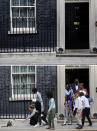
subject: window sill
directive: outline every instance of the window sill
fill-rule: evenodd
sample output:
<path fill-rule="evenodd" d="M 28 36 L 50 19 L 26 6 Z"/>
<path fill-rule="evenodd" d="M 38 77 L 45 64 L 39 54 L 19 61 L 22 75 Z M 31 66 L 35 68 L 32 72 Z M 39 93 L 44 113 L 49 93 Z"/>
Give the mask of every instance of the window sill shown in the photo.
<path fill-rule="evenodd" d="M 9 101 L 23 101 L 27 100 L 25 101 L 32 100 L 33 97 L 31 96 L 26 96 L 24 97 L 20 96 L 22 97 L 19 96 L 17 97 L 11 97 L 10 96 Z"/>
<path fill-rule="evenodd" d="M 8 34 L 36 34 L 37 32 L 37 30 L 33 29 L 28 29 L 26 30 L 27 29 L 23 30 L 16 29 L 18 30 L 14 29 L 9 31 L 8 30 Z"/>

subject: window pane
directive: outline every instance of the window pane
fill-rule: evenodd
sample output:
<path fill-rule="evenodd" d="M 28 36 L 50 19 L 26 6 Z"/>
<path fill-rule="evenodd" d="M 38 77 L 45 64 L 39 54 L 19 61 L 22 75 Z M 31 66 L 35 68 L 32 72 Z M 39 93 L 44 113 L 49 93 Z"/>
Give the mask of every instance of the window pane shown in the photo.
<path fill-rule="evenodd" d="M 30 28 L 34 28 L 35 26 L 35 19 L 33 19 L 29 18 L 28 21 L 28 27 Z"/>
<path fill-rule="evenodd" d="M 20 6 L 27 6 L 27 0 L 20 0 Z"/>
<path fill-rule="evenodd" d="M 29 8 L 28 11 L 28 17 L 35 17 L 35 8 Z"/>
<path fill-rule="evenodd" d="M 19 6 L 19 0 L 12 0 L 12 6 Z"/>
<path fill-rule="evenodd" d="M 28 0 L 28 6 L 32 6 L 35 5 L 35 0 Z"/>
<path fill-rule="evenodd" d="M 35 83 L 35 74 L 31 75 L 28 75 L 28 83 L 27 81 L 28 85 L 30 83 Z"/>
<path fill-rule="evenodd" d="M 17 8 L 13 8 L 12 11 L 12 17 L 19 17 L 19 9 Z"/>
<path fill-rule="evenodd" d="M 22 84 L 27 83 L 27 76 L 28 75 L 24 74 L 22 75 L 21 76 L 21 82 Z"/>
<path fill-rule="evenodd" d="M 27 85 L 20 84 L 18 85 L 13 86 L 13 93 L 16 94 L 26 94 L 27 90 Z"/>
<path fill-rule="evenodd" d="M 35 72 L 35 67 L 33 66 L 28 66 L 28 72 Z"/>
<path fill-rule="evenodd" d="M 35 88 L 35 84 L 27 84 L 26 94 L 31 94 L 32 92 L 32 88 Z"/>
<path fill-rule="evenodd" d="M 12 67 L 12 72 L 15 73 L 19 72 L 19 66 L 16 66 Z"/>
<path fill-rule="evenodd" d="M 20 66 L 20 72 L 27 72 L 27 66 Z"/>
<path fill-rule="evenodd" d="M 19 75 L 13 75 L 13 85 L 18 85 L 20 83 L 20 79 Z"/>
<path fill-rule="evenodd" d="M 20 84 L 18 85 L 14 85 L 13 88 L 13 94 L 19 94 L 19 92 Z"/>
<path fill-rule="evenodd" d="M 27 19 L 23 18 L 13 18 L 12 21 L 12 27 L 15 28 L 27 28 Z"/>
<path fill-rule="evenodd" d="M 20 11 L 20 17 L 27 17 L 27 9 L 25 8 L 21 8 Z"/>
<path fill-rule="evenodd" d="M 16 95 L 21 94 L 30 94 L 32 92 L 32 88 L 36 87 L 35 86 L 35 74 L 32 73 L 35 73 L 35 66 L 13 66 L 12 68 L 12 72 L 15 73 L 19 73 L 17 74 L 12 74 L 12 79 L 13 77 L 12 81 L 13 79 L 13 94 L 18 94 Z M 29 71 L 29 75 L 28 73 Z"/>
<path fill-rule="evenodd" d="M 19 85 L 17 88 L 17 90 L 16 94 L 25 94 L 25 87 L 24 89 L 23 85 Z"/>
<path fill-rule="evenodd" d="M 12 27 L 15 28 L 19 28 L 20 26 L 20 22 L 18 18 L 13 18 L 12 21 Z"/>
<path fill-rule="evenodd" d="M 22 19 L 21 20 L 21 27 L 23 28 L 27 28 L 27 20 L 28 19 L 24 18 Z"/>

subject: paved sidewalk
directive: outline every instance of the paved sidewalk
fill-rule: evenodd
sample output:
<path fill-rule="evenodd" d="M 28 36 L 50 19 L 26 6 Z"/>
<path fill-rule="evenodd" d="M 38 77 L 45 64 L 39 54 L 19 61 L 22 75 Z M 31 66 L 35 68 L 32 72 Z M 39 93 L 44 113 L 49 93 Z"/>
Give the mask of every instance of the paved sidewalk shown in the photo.
<path fill-rule="evenodd" d="M 0 131 L 6 131 L 4 130 L 9 131 L 49 131 L 49 130 L 45 128 L 48 126 L 39 127 L 35 128 L 35 127 L 29 125 L 29 120 L 28 120 L 23 123 L 22 120 L 14 120 L 14 125 L 11 127 L 3 127 L 1 126 L 6 126 L 6 122 L 7 124 L 8 120 L 0 120 Z M 62 126 L 61 123 L 57 123 L 55 120 L 55 130 L 58 131 L 79 131 L 79 129 L 75 129 L 76 125 L 74 122 L 72 125 L 70 125 Z M 92 124 L 94 125 L 91 127 L 88 126 L 88 123 L 85 123 L 85 125 L 83 129 L 80 130 L 85 131 L 97 131 L 97 123 L 96 122 Z"/>

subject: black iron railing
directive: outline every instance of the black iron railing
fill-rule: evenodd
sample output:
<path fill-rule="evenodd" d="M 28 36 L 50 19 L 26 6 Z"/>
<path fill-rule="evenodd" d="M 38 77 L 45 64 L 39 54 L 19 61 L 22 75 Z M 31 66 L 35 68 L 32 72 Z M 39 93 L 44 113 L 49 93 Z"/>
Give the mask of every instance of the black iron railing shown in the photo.
<path fill-rule="evenodd" d="M 54 52 L 56 48 L 56 20 L 55 23 L 48 18 L 47 19 L 45 18 L 41 21 L 29 18 L 30 19 L 22 18 L 13 18 L 10 22 L 10 18 L 4 16 L 3 15 L 1 20 L 0 18 L 0 53 L 5 53 L 26 52 Z"/>
<path fill-rule="evenodd" d="M 35 96 L 32 93 L 32 87 L 33 89 L 32 85 L 30 86 L 26 84 L 27 85 L 23 84 L 21 87 L 18 83 L 17 85 L 9 87 L 10 86 L 5 85 L 4 88 L 0 88 L 0 119 L 19 119 L 26 118 L 28 115 L 30 113 L 28 108 L 31 103 L 32 105 L 32 100 Z M 53 91 L 55 100 L 57 101 L 56 95 L 58 94 L 56 93 L 55 89 L 50 87 L 51 88 L 38 88 L 39 92 L 41 92 L 42 97 L 43 99 L 45 110 L 46 113 L 48 109 L 48 100 L 46 94 L 49 91 Z"/>

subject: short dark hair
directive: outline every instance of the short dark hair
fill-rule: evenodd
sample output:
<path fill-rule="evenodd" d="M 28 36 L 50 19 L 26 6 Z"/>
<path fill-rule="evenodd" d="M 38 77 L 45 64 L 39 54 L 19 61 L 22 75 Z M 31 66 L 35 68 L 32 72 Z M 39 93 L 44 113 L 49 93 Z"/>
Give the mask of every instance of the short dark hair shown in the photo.
<path fill-rule="evenodd" d="M 33 88 L 32 91 L 32 93 L 37 93 L 37 88 Z"/>
<path fill-rule="evenodd" d="M 47 91 L 47 97 L 49 98 L 53 98 L 53 94 L 50 90 L 48 93 Z"/>
<path fill-rule="evenodd" d="M 79 92 L 79 93 L 80 96 L 84 96 L 84 93 L 83 92 Z"/>

